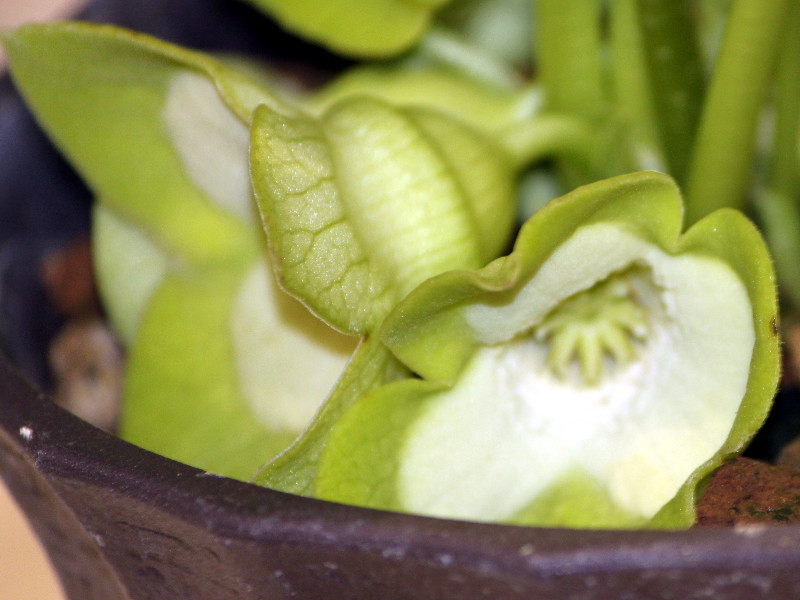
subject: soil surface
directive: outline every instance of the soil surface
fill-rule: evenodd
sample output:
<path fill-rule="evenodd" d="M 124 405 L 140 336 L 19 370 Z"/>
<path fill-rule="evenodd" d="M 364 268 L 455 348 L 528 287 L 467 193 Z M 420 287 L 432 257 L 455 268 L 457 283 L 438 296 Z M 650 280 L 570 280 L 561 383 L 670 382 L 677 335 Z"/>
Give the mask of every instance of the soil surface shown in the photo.
<path fill-rule="evenodd" d="M 780 465 L 771 465 L 767 463 L 747 458 L 736 458 L 726 463 L 713 474 L 706 490 L 697 506 L 697 526 L 728 526 L 759 523 L 770 524 L 800 523 L 800 470 Z"/>

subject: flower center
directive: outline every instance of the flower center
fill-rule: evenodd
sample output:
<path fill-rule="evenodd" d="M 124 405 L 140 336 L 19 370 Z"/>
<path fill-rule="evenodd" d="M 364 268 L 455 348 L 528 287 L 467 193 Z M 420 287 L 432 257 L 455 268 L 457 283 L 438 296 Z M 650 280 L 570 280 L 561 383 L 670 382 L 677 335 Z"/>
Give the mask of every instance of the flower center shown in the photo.
<path fill-rule="evenodd" d="M 647 308 L 642 304 L 636 283 L 638 279 L 643 279 L 641 269 L 631 269 L 625 272 L 613 275 L 584 291 L 577 293 L 559 304 L 535 327 L 533 334 L 534 340 L 549 344 L 547 363 L 552 372 L 561 380 L 565 380 L 576 366 L 584 385 L 596 385 L 601 381 L 610 361 L 618 366 L 625 366 L 636 356 L 636 347 L 646 339 L 649 329 L 649 317 Z"/>

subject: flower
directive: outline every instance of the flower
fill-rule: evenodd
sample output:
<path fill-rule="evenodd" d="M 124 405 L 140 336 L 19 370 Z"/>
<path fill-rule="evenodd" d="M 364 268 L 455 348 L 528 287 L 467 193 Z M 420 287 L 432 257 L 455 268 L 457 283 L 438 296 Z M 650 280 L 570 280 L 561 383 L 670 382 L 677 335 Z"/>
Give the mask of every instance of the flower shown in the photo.
<path fill-rule="evenodd" d="M 477 271 L 452 271 L 426 281 L 394 309 L 381 328 L 382 341 L 419 377 L 391 383 L 360 397 L 333 426 L 316 474 L 314 495 L 331 500 L 442 517 L 551 526 L 598 527 L 683 527 L 691 524 L 698 483 L 728 456 L 740 452 L 764 420 L 777 385 L 780 361 L 774 276 L 767 250 L 755 227 L 738 212 L 725 209 L 712 214 L 681 235 L 682 205 L 679 191 L 668 176 L 647 172 L 622 176 L 585 186 L 549 204 L 524 225 L 512 253 Z"/>

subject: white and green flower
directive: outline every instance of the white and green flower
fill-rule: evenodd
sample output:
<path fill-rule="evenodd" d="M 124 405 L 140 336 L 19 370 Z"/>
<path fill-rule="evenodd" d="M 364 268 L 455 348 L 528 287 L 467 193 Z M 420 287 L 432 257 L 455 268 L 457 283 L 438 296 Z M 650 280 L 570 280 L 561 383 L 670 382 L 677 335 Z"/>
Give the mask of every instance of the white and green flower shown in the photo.
<path fill-rule="evenodd" d="M 679 527 L 691 525 L 697 484 L 728 456 L 740 451 L 765 419 L 777 384 L 780 358 L 773 270 L 765 246 L 754 226 L 735 210 L 717 211 L 681 234 L 682 206 L 678 190 L 668 176 L 641 172 L 588 185 L 546 206 L 523 227 L 513 252 L 477 271 L 455 271 L 433 278 L 411 293 L 386 319 L 380 336 L 398 358 L 421 377 L 384 385 L 358 399 L 332 427 L 314 479 L 313 494 L 321 498 L 442 517 L 555 526 L 596 527 Z"/>

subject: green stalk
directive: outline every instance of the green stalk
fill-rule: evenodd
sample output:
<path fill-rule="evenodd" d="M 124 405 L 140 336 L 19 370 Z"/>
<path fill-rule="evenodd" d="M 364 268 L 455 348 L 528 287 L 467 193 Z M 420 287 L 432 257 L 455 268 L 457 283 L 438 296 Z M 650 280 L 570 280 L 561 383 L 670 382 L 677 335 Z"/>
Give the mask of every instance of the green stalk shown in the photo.
<path fill-rule="evenodd" d="M 639 11 L 636 3 L 630 0 L 611 0 L 609 4 L 611 62 L 615 109 L 624 123 L 629 124 L 636 142 L 653 155 L 653 163 L 664 164 L 664 156 L 644 48 L 645 44 L 639 24 Z"/>
<path fill-rule="evenodd" d="M 550 109 L 584 118 L 591 119 L 602 113 L 605 101 L 601 63 L 600 12 L 598 0 L 539 0 L 536 9 L 536 34 L 534 39 L 539 79 L 545 93 L 546 106 Z"/>
<path fill-rule="evenodd" d="M 800 3 L 796 3 L 792 6 L 776 73 L 775 102 L 775 122 L 773 144 L 768 175 L 768 187 L 784 194 L 788 197 L 800 200 L 800 152 L 798 146 L 800 142 Z M 800 255 L 795 258 L 800 264 Z"/>
<path fill-rule="evenodd" d="M 522 84 L 522 78 L 514 70 L 449 32 L 440 28 L 432 28 L 422 39 L 419 44 L 419 50 L 422 55 L 490 85 L 497 86 L 506 89 L 516 89 Z"/>
<path fill-rule="evenodd" d="M 654 109 L 656 113 L 665 155 L 671 174 L 682 182 L 686 175 L 691 147 L 695 137 L 704 91 L 702 62 L 694 24 L 692 0 L 639 0 L 631 10 L 636 10 L 642 40 L 646 66 L 648 70 Z"/>
<path fill-rule="evenodd" d="M 779 191 L 764 189 L 758 193 L 756 206 L 760 224 L 766 238 L 775 263 L 775 268 L 781 294 L 792 306 L 795 310 L 800 309 L 800 214 L 796 197 L 791 197 Z"/>
<path fill-rule="evenodd" d="M 687 217 L 690 224 L 716 209 L 727 206 L 743 208 L 750 177 L 754 152 L 757 121 L 781 42 L 783 26 L 792 0 L 736 0 L 733 6 L 704 109 L 689 171 L 687 189 Z"/>
<path fill-rule="evenodd" d="M 755 197 L 757 213 L 774 259 L 782 296 L 789 301 L 795 310 L 800 309 L 800 149 L 797 145 L 800 141 L 800 3 L 795 3 L 792 7 L 783 42 L 776 73 L 775 97 L 774 101 L 775 117 L 773 142 L 765 186 Z"/>
<path fill-rule="evenodd" d="M 525 122 L 517 123 L 500 137 L 500 142 L 515 165 L 520 168 L 547 158 L 555 157 L 569 160 L 580 166 L 582 171 L 590 168 L 592 152 L 595 139 L 595 131 L 581 120 L 570 116 L 555 114 L 543 114 Z"/>

